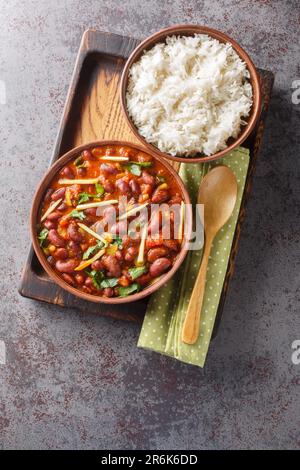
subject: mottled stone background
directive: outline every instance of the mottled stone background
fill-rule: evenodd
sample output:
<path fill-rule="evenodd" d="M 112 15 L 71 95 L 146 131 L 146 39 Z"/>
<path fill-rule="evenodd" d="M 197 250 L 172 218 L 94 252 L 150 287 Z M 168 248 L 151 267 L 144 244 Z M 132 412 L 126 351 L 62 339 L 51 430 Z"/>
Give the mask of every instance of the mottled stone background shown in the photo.
<path fill-rule="evenodd" d="M 292 105 L 292 80 L 300 79 L 299 60 L 299 1 L 235 0 L 180 1 L 42 0 L 0 0 L 0 71 L 1 95 L 0 106 L 1 270 L 0 339 L 6 343 L 6 365 L 0 364 L 0 448 L 66 448 L 158 449 L 299 448 L 299 387 L 300 367 L 291 362 L 291 342 L 300 337 L 299 313 L 299 105 Z M 135 347 L 140 329 L 135 325 L 85 315 L 21 298 L 16 291 L 29 244 L 28 215 L 35 188 L 46 168 L 54 143 L 81 36 L 86 28 L 91 27 L 142 38 L 164 26 L 180 22 L 193 22 L 220 28 L 242 43 L 258 66 L 276 71 L 275 87 L 261 155 L 241 241 L 235 273 L 218 337 L 211 346 L 204 371 Z M 5 101 L 3 80 L 6 85 L 6 105 Z"/>

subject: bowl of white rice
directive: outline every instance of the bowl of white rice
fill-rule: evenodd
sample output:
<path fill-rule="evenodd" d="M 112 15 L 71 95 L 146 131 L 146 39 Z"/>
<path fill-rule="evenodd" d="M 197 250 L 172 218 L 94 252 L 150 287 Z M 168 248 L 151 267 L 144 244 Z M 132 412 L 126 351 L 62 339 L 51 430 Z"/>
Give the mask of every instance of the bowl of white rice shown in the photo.
<path fill-rule="evenodd" d="M 223 33 L 207 27 L 192 25 L 178 25 L 161 30 L 140 43 L 130 56 L 124 68 L 120 84 L 122 108 L 130 128 L 141 143 L 162 156 L 173 160 L 185 162 L 200 162 L 216 160 L 243 143 L 254 128 L 261 110 L 261 94 L 259 77 L 254 65 L 247 53 L 232 39 Z"/>

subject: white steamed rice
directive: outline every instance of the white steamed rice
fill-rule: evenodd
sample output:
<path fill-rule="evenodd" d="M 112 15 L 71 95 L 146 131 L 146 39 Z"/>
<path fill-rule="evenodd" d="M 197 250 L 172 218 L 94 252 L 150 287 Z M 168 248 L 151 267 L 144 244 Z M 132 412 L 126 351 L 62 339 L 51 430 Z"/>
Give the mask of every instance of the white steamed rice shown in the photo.
<path fill-rule="evenodd" d="M 164 152 L 174 155 L 192 156 L 198 153 L 210 155 L 226 148 L 229 137 L 237 138 L 252 107 L 252 89 L 249 79 L 250 75 L 245 63 L 228 43 L 224 44 L 207 35 L 197 34 L 193 37 L 185 36 L 181 37 L 173 36 L 167 38 L 165 43 L 160 43 L 144 53 L 138 61 L 132 65 L 129 75 L 128 89 L 126 95 L 128 111 L 140 134 L 149 142 Z"/>

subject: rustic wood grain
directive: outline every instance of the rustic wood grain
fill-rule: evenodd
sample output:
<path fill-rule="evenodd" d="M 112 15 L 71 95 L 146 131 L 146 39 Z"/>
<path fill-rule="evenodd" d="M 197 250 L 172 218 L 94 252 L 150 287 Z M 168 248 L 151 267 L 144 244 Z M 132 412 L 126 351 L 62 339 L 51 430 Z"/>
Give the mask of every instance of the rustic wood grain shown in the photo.
<path fill-rule="evenodd" d="M 93 30 L 89 30 L 84 33 L 77 58 L 51 161 L 52 163 L 72 147 L 95 140 L 104 139 L 116 139 L 137 142 L 123 116 L 119 100 L 119 83 L 122 70 L 126 60 L 139 41 L 133 38 Z M 146 310 L 147 299 L 132 303 L 121 305 L 109 305 L 84 301 L 68 293 L 56 285 L 43 271 L 31 247 L 23 273 L 19 291 L 23 296 L 67 307 L 75 308 L 85 312 L 95 313 L 104 316 L 132 321 L 141 321 Z M 273 73 L 260 70 L 263 94 L 263 105 L 262 114 L 255 132 L 251 135 L 246 144 L 250 148 L 251 160 L 246 183 L 246 187 L 232 248 L 230 259 L 219 306 L 214 332 L 215 335 L 220 320 L 230 280 L 233 274 L 234 262 L 237 251 L 241 228 L 245 215 L 245 206 L 251 191 L 254 171 L 264 127 L 264 123 L 273 84 Z M 174 162 L 173 166 L 178 167 L 179 163 Z"/>

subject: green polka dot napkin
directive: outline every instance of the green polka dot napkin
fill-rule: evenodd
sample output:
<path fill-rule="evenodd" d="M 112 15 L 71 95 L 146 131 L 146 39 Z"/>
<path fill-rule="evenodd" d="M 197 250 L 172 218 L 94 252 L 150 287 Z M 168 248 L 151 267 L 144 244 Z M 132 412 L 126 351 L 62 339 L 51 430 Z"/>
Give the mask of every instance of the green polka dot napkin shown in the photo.
<path fill-rule="evenodd" d="M 181 267 L 174 276 L 155 293 L 150 298 L 138 342 L 138 346 L 171 356 L 181 361 L 203 367 L 205 362 L 220 298 L 239 212 L 249 163 L 249 150 L 244 148 L 238 148 L 218 161 L 201 164 L 182 164 L 179 173 L 189 192 L 193 204 L 196 204 L 199 185 L 204 176 L 215 166 L 219 164 L 227 165 L 235 173 L 238 184 L 238 196 L 236 205 L 232 215 L 227 223 L 215 237 L 210 255 L 207 273 L 206 287 L 201 314 L 200 335 L 198 341 L 193 345 L 187 345 L 181 341 L 181 331 L 189 300 L 201 261 L 202 249 L 190 251 Z"/>

